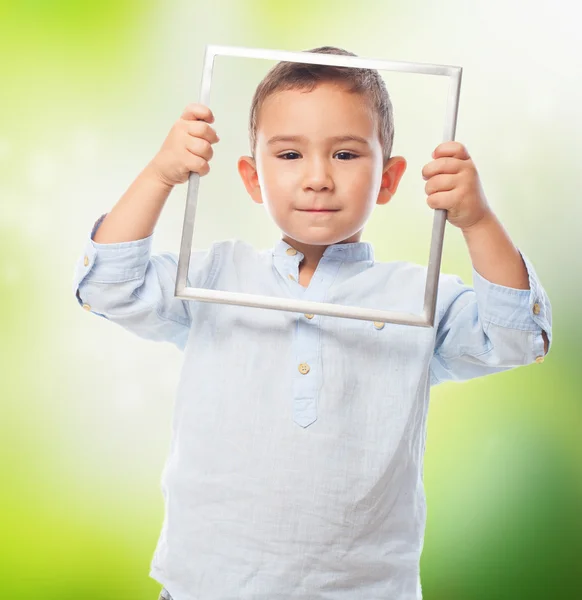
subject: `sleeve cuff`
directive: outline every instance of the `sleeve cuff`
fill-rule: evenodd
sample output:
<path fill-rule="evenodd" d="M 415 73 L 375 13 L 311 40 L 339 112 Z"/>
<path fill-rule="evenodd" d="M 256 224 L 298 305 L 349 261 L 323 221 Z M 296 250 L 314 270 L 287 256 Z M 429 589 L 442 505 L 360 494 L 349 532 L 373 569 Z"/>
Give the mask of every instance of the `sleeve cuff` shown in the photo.
<path fill-rule="evenodd" d="M 482 321 L 509 328 L 538 332 L 535 343 L 540 346 L 538 355 L 543 355 L 543 341 L 541 330 L 545 331 L 548 336 L 548 340 L 551 344 L 551 305 L 530 261 L 520 252 L 527 270 L 530 289 L 526 290 L 512 288 L 492 283 L 483 277 L 473 268 L 473 286 L 477 296 L 479 315 Z"/>
<path fill-rule="evenodd" d="M 73 283 L 73 292 L 76 296 L 79 285 L 86 279 L 98 283 L 119 283 L 129 281 L 141 277 L 146 269 L 151 253 L 153 238 L 153 234 L 148 237 L 139 240 L 107 244 L 97 243 L 92 238 L 106 215 L 102 215 L 93 226 L 83 254 L 77 262 Z"/>

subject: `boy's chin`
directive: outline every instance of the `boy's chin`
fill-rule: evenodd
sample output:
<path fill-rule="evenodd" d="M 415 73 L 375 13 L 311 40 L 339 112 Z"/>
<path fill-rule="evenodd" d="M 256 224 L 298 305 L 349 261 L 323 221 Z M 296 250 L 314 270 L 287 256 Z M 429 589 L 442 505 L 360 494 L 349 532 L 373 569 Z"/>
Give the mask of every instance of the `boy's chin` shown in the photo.
<path fill-rule="evenodd" d="M 302 244 L 314 246 L 328 246 L 344 242 L 349 239 L 355 237 L 355 232 L 350 234 L 349 232 L 334 232 L 326 231 L 322 229 L 306 232 L 283 232 L 287 237 L 296 241 Z"/>

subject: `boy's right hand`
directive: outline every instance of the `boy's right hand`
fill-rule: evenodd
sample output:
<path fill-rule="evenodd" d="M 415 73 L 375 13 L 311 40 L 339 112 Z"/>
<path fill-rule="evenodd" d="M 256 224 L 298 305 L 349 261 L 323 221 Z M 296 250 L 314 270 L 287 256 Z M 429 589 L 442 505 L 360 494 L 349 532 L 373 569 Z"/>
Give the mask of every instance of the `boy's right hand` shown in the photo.
<path fill-rule="evenodd" d="M 214 116 L 209 108 L 200 104 L 190 104 L 185 109 L 180 119 L 174 124 L 160 149 L 150 163 L 150 167 L 158 178 L 166 185 L 173 186 L 185 182 L 188 178 L 191 171 L 203 176 L 209 172 L 209 162 L 213 155 L 212 144 L 218 142 L 219 138 L 214 129 L 208 124 L 214 122 Z"/>

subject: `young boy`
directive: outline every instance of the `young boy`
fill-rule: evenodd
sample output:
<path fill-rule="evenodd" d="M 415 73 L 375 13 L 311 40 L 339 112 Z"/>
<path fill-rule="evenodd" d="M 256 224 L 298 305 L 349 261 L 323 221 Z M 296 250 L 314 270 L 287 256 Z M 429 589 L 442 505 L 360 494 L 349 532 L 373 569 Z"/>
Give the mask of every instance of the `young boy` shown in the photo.
<path fill-rule="evenodd" d="M 440 144 L 423 170 L 429 207 L 447 209 L 449 223 L 462 229 L 474 267 L 472 288 L 455 276 L 441 275 L 434 329 L 180 300 L 173 296 L 178 258 L 173 254 L 151 255 L 152 233 L 172 186 L 185 182 L 190 171 L 207 174 L 216 136 L 209 108 L 191 104 L 175 124 L 161 148 L 113 209 L 95 224 L 75 276 L 74 291 L 83 307 L 145 338 L 172 342 L 185 353 L 175 406 L 171 448 L 162 479 L 166 512 L 162 532 L 151 566 L 151 576 L 164 586 L 161 597 L 176 600 L 374 599 L 412 600 L 421 598 L 419 567 L 425 524 L 425 499 L 422 470 L 430 386 L 449 380 L 464 380 L 543 360 L 551 337 L 551 305 L 531 265 L 516 248 L 486 202 L 475 166 L 463 145 L 453 142 Z M 250 197 L 265 206 L 283 234 L 272 250 L 258 251 L 242 241 L 218 241 L 207 251 L 192 251 L 188 286 L 421 313 L 426 269 L 410 263 L 375 263 L 371 244 L 360 241 L 363 228 L 375 205 L 389 203 L 405 170 L 405 158 L 390 155 L 393 136 L 392 109 L 387 90 L 376 71 L 279 62 L 258 86 L 251 109 L 250 134 L 252 156 L 241 156 L 237 167 Z M 337 48 L 323 47 L 311 51 L 353 55 Z"/>

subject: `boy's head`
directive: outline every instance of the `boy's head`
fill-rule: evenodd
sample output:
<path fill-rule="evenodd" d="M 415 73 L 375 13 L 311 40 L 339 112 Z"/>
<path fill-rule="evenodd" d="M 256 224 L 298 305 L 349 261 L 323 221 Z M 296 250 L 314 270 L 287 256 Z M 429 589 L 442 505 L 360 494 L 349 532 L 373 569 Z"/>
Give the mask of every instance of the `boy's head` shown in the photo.
<path fill-rule="evenodd" d="M 359 96 L 368 106 L 376 121 L 377 132 L 382 146 L 384 163 L 388 161 L 391 155 L 394 134 L 393 107 L 386 86 L 378 71 L 370 69 L 352 68 L 284 62 L 280 62 L 271 69 L 257 87 L 251 104 L 249 124 L 249 133 L 251 153 L 254 158 L 256 150 L 257 128 L 260 111 L 265 101 L 270 95 L 283 90 L 300 90 L 306 92 L 312 91 L 321 83 L 336 83 L 348 92 Z M 307 51 L 325 54 L 355 56 L 355 54 L 339 48 L 326 46 Z"/>
<path fill-rule="evenodd" d="M 297 242 L 310 245 L 328 245 L 340 242 L 358 241 L 364 225 L 376 204 L 385 204 L 395 192 L 407 163 L 402 157 L 391 157 L 394 130 L 391 102 L 384 82 L 376 70 L 283 62 L 274 66 L 257 87 L 251 104 L 249 132 L 252 155 L 239 159 L 239 171 L 249 193 L 256 202 L 264 204 L 289 243 Z M 309 52 L 356 56 L 346 50 L 323 46 Z"/>

